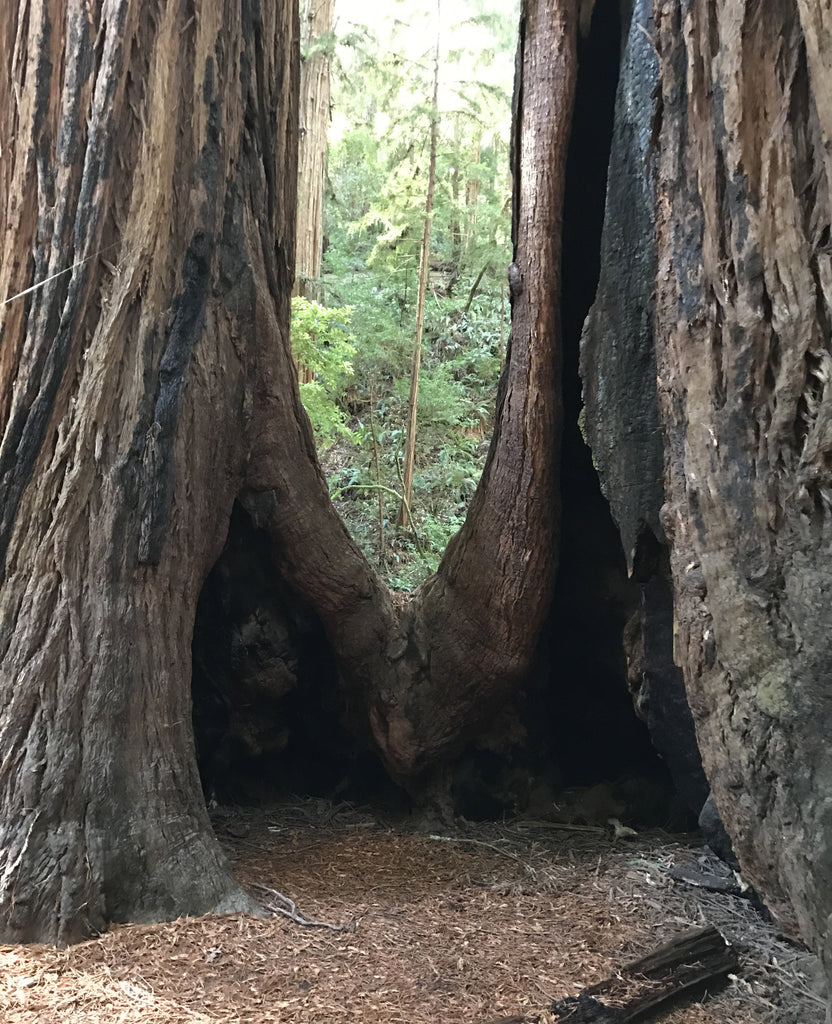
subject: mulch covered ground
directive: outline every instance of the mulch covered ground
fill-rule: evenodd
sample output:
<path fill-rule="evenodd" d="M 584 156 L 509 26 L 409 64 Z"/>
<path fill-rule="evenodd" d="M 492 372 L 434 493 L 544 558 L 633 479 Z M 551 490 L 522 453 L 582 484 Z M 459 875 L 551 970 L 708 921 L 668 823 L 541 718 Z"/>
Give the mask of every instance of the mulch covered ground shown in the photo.
<path fill-rule="evenodd" d="M 120 927 L 98 939 L 66 949 L 0 946 L 0 1020 L 8 1022 L 105 1022 L 111 1024 L 166 1022 L 292 1022 L 298 1024 L 428 1024 L 482 1024 L 504 1020 L 550 1024 L 552 1002 L 614 973 L 618 967 L 690 927 L 713 923 L 739 948 L 741 967 L 724 988 L 658 1017 L 669 1024 L 819 1024 L 825 1019 L 816 959 L 781 940 L 746 898 L 709 892 L 671 880 L 667 872 L 675 865 L 696 866 L 704 851 L 657 832 L 616 840 L 605 829 L 530 822 L 468 826 L 440 836 L 385 825 L 350 806 L 310 800 L 270 810 L 218 814 L 216 825 L 238 877 L 263 903 L 286 907 L 275 892 L 295 901 L 298 915 L 343 928 L 306 927 L 279 915 L 261 920 L 237 915 L 180 920 L 169 924 Z"/>

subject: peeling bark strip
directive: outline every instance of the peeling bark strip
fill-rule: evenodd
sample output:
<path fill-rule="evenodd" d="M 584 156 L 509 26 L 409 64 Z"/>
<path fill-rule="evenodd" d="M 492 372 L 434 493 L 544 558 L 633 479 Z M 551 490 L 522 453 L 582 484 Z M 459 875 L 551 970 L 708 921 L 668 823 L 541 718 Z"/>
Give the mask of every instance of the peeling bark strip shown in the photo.
<path fill-rule="evenodd" d="M 223 5 L 216 0 L 53 0 L 2 6 L 0 45 L 11 58 L 0 73 L 0 204 L 3 220 L 0 302 L 76 263 L 72 270 L 0 308 L 0 546 L 5 570 L 0 589 L 0 938 L 68 942 L 119 920 L 146 920 L 208 910 L 253 907 L 230 877 L 206 815 L 194 758 L 190 708 L 190 642 L 199 587 L 223 544 L 232 502 L 244 483 L 249 455 L 253 383 L 277 346 L 288 351 L 288 294 L 292 276 L 296 162 L 297 20 L 292 3 Z M 253 329 L 258 306 L 267 308 L 275 327 L 265 338 Z"/>
<path fill-rule="evenodd" d="M 657 230 L 658 247 L 657 344 L 660 405 L 667 461 L 665 527 L 672 541 L 676 600 L 676 656 L 683 669 L 703 755 L 715 797 L 744 870 L 783 925 L 823 949 L 832 969 L 832 746 L 832 639 L 828 613 L 832 559 L 832 252 L 830 244 L 832 149 L 832 57 L 829 6 L 804 1 L 656 0 L 657 41 L 663 73 Z"/>

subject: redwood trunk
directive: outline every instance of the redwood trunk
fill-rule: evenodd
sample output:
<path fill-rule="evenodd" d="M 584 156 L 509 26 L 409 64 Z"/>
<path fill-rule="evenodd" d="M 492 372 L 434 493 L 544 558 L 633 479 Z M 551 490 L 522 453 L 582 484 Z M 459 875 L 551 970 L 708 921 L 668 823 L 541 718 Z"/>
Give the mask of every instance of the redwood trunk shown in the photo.
<path fill-rule="evenodd" d="M 10 58 L 0 76 L 3 159 L 0 198 L 4 219 L 0 320 L 0 559 L 0 934 L 4 940 L 71 941 L 118 920 L 140 920 L 253 906 L 230 876 L 207 817 L 194 758 L 190 704 L 190 642 L 200 585 L 222 546 L 233 499 L 246 478 L 253 380 L 278 340 L 286 349 L 295 203 L 296 18 L 291 3 L 227 5 L 199 0 L 190 9 L 168 0 L 53 1 L 44 5 L 6 4 L 0 14 L 0 46 Z M 260 350 L 252 322 L 264 308 L 277 326 Z"/>
<path fill-rule="evenodd" d="M 832 144 L 832 38 L 828 5 L 780 0 L 762 5 L 744 0 L 657 0 L 655 7 L 662 90 L 657 222 L 658 255 L 657 346 L 660 412 L 665 441 L 667 500 L 662 519 L 671 542 L 676 598 L 675 650 L 685 678 L 707 772 L 719 807 L 745 873 L 784 927 L 824 949 L 832 967 L 832 746 L 830 583 L 832 576 L 832 367 L 832 253 L 830 247 Z"/>

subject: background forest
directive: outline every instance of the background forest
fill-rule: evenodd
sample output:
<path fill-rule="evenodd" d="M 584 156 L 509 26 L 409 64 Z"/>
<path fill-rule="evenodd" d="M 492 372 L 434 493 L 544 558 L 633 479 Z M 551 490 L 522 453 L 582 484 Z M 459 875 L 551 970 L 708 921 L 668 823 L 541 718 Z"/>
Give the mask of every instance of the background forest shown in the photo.
<path fill-rule="evenodd" d="M 385 14 L 366 25 L 367 7 L 350 0 L 336 0 L 333 32 L 320 34 L 306 43 L 305 62 L 322 53 L 329 58 L 332 88 L 324 194 L 322 272 L 317 280 L 301 280 L 293 305 L 293 348 L 300 375 L 302 397 L 313 424 L 320 456 L 334 502 L 355 539 L 392 587 L 412 588 L 433 571 L 448 540 L 460 526 L 483 465 L 493 424 L 494 396 L 510 327 L 506 269 L 511 259 L 509 141 L 517 9 L 488 0 L 468 0 L 440 10 L 401 2 L 385 5 Z M 432 128 L 436 133 L 435 178 L 421 356 L 411 524 L 398 526 L 416 324 L 420 254 L 430 174 Z"/>

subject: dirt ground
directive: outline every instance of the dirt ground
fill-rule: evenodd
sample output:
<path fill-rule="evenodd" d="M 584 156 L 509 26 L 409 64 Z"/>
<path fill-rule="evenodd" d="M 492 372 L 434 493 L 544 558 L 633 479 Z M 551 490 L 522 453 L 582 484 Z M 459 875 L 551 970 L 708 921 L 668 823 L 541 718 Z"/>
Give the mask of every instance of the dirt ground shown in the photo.
<path fill-rule="evenodd" d="M 669 1024 L 819 1024 L 824 1020 L 821 975 L 815 958 L 782 940 L 746 898 L 711 892 L 672 880 L 667 873 L 675 865 L 696 867 L 706 855 L 702 848 L 659 832 L 616 840 L 608 830 L 534 822 L 470 825 L 437 836 L 377 821 L 369 811 L 310 799 L 266 811 L 218 811 L 215 824 L 239 880 L 266 904 L 286 906 L 275 891 L 295 901 L 298 915 L 340 928 L 304 926 L 280 916 L 258 919 L 236 915 L 188 919 L 152 926 L 122 926 L 99 938 L 67 949 L 0 946 L 0 1019 L 7 1022 L 147 1024 L 158 1022 L 292 1022 L 296 1024 L 381 1024 L 553 1023 L 552 1002 L 614 973 L 622 965 L 690 927 L 714 923 L 739 950 L 740 969 L 719 992 L 705 994 L 655 1018 Z"/>

